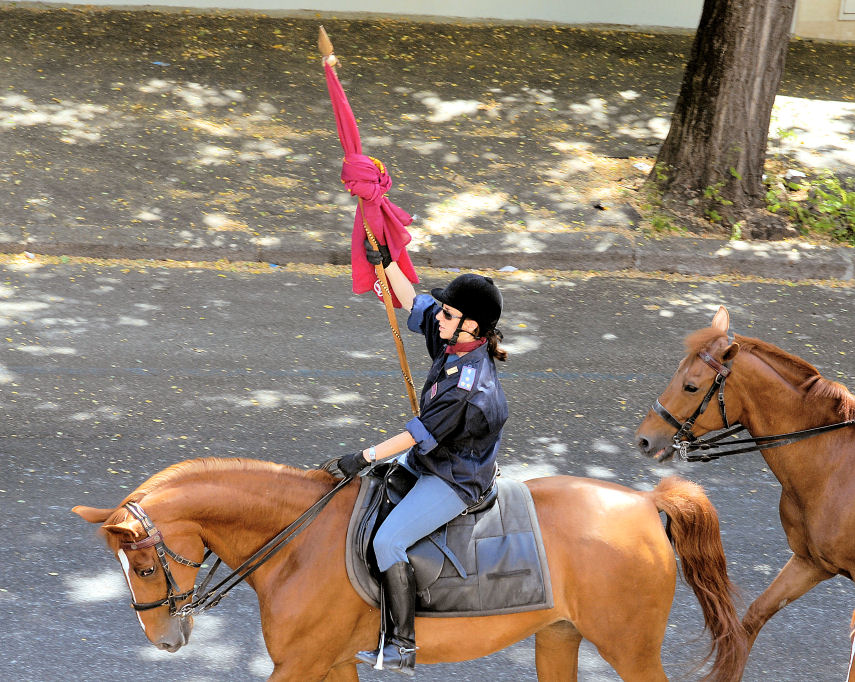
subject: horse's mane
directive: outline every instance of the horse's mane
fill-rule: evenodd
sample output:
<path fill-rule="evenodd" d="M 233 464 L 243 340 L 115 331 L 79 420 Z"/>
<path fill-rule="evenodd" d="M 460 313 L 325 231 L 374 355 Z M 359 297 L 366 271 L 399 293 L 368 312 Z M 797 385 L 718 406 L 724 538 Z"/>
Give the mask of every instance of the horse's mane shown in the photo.
<path fill-rule="evenodd" d="M 179 462 L 155 474 L 143 483 L 122 502 L 118 509 L 127 502 L 137 502 L 146 495 L 163 486 L 172 485 L 200 474 L 226 472 L 249 472 L 256 471 L 266 473 L 272 476 L 294 476 L 326 483 L 335 483 L 334 477 L 325 471 L 317 469 L 304 470 L 276 463 L 252 459 L 238 458 L 201 458 Z"/>
<path fill-rule="evenodd" d="M 855 419 L 855 396 L 844 386 L 837 382 L 824 378 L 815 367 L 808 362 L 783 350 L 772 344 L 755 338 L 735 335 L 735 339 L 740 345 L 740 353 L 746 352 L 760 357 L 783 377 L 805 393 L 805 400 L 812 402 L 828 399 L 836 402 L 836 411 L 840 418 L 846 421 Z M 718 339 L 727 337 L 717 328 L 705 328 L 690 334 L 685 341 L 687 354 L 693 355 L 707 348 Z"/>

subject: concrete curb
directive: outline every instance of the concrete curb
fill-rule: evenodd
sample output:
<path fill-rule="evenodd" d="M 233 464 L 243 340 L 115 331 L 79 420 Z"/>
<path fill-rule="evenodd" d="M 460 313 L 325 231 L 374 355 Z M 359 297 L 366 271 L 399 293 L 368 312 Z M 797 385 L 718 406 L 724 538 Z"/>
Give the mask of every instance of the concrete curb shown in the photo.
<path fill-rule="evenodd" d="M 751 242 L 671 237 L 640 242 L 636 246 L 636 269 L 647 272 L 651 271 L 710 276 L 730 274 L 800 281 L 814 279 L 834 279 L 851 282 L 855 277 L 855 249 L 844 247 L 831 247 L 790 242 Z"/>
<path fill-rule="evenodd" d="M 409 251 L 415 265 L 445 268 L 499 268 L 511 266 L 519 269 L 616 272 L 634 270 L 643 272 L 709 276 L 736 275 L 797 281 L 834 279 L 846 282 L 855 282 L 855 249 L 788 242 L 748 242 L 686 237 L 651 238 L 603 229 L 584 232 L 560 233 L 487 233 L 471 235 L 432 236 L 429 242 L 414 243 Z M 350 262 L 349 243 L 339 239 L 334 243 L 308 239 L 298 232 L 269 237 L 258 237 L 243 233 L 210 231 L 189 233 L 150 229 L 147 234 L 125 230 L 105 230 L 89 226 L 63 227 L 55 231 L 48 226 L 25 235 L 22 230 L 0 229 L 0 251 L 13 254 L 26 251 L 55 256 L 204 261 L 222 260 L 260 262 L 282 265 L 289 263 L 346 265 Z"/>

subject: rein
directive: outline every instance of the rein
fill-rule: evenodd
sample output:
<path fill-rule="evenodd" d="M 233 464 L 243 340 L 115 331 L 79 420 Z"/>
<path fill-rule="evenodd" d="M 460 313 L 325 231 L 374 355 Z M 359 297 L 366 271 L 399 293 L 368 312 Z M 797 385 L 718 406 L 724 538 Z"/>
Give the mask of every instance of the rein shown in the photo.
<path fill-rule="evenodd" d="M 789 445 L 798 441 L 849 426 L 855 426 L 855 420 L 851 420 L 782 434 L 736 439 L 721 444 L 721 440 L 743 429 L 743 425 L 737 422 L 731 425 L 727 417 L 724 398 L 724 389 L 725 381 L 732 371 L 730 367 L 717 361 L 706 351 L 700 351 L 697 356 L 718 373 L 716 378 L 701 403 L 692 415 L 681 424 L 657 399 L 653 407 L 654 412 L 677 429 L 671 447 L 682 461 L 711 461 L 725 456 L 739 454 Z M 719 407 L 725 429 L 700 438 L 695 437 L 691 430 L 696 420 L 707 408 L 712 397 L 717 391 Z M 742 446 L 716 452 L 709 451 L 730 446 Z M 704 454 L 688 454 L 695 451 L 703 451 Z"/>
<path fill-rule="evenodd" d="M 675 448 L 681 452 L 680 457 L 686 461 L 710 461 L 724 456 L 747 453 L 761 449 L 767 449 L 784 446 L 815 436 L 849 426 L 855 426 L 855 420 L 850 420 L 827 425 L 783 434 L 737 439 L 724 443 L 716 443 L 721 439 L 743 428 L 742 425 L 716 434 L 709 438 L 704 438 L 691 442 L 686 442 L 686 451 L 701 450 L 705 451 L 714 448 L 751 444 L 746 447 L 740 447 L 730 450 L 700 455 L 682 454 L 683 448 L 682 443 Z"/>
<path fill-rule="evenodd" d="M 172 594 L 179 589 L 170 572 L 166 555 L 183 564 L 200 568 L 203 564 L 187 560 L 168 549 L 164 543 L 161 534 L 138 504 L 129 502 L 125 506 L 143 525 L 149 536 L 140 542 L 120 544 L 123 549 L 140 549 L 154 545 L 167 580 L 167 596 L 160 601 L 141 604 L 131 603 L 136 610 L 146 610 L 169 604 L 170 616 L 185 618 L 207 610 L 217 605 L 228 592 L 268 561 L 311 523 L 338 492 L 351 481 L 352 476 L 347 476 L 339 483 L 240 565 L 211 588 L 207 589 L 222 560 L 217 559 L 200 585 L 180 594 Z M 176 607 L 175 603 L 192 596 L 191 601 L 180 608 Z M 208 548 L 202 562 L 212 553 Z"/>
<path fill-rule="evenodd" d="M 170 616 L 175 615 L 178 610 L 176 604 L 194 594 L 196 587 L 181 593 L 179 587 L 171 572 L 167 556 L 177 562 L 191 567 L 200 568 L 203 564 L 185 558 L 168 548 L 163 540 L 162 535 L 157 529 L 146 513 L 137 503 L 130 502 L 123 505 L 142 525 L 147 534 L 146 538 L 137 542 L 123 542 L 119 545 L 122 550 L 138 550 L 153 546 L 157 555 L 167 583 L 167 595 L 159 601 L 141 603 L 132 601 L 131 606 L 138 611 L 150 610 L 168 604 Z M 204 556 L 202 562 L 211 554 L 209 549 Z"/>

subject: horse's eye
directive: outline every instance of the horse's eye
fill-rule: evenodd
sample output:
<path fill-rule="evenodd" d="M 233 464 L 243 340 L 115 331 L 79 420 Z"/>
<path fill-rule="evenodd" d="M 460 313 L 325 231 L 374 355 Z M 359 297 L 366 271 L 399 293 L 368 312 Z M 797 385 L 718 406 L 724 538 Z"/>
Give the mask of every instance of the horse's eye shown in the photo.
<path fill-rule="evenodd" d="M 698 391 L 698 387 L 691 384 L 688 384 L 684 386 L 684 390 L 689 393 L 694 393 Z"/>
<path fill-rule="evenodd" d="M 152 575 L 155 573 L 156 567 L 152 565 L 151 567 L 138 570 L 137 573 L 139 576 L 144 578 Z"/>

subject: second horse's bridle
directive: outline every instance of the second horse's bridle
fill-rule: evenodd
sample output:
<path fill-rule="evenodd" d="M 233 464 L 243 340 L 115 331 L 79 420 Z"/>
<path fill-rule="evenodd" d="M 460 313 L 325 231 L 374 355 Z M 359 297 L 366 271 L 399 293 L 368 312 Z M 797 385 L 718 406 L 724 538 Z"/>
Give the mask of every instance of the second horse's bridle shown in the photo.
<path fill-rule="evenodd" d="M 784 446 L 798 441 L 842 428 L 855 426 L 855 419 L 787 433 L 731 440 L 726 443 L 720 443 L 723 439 L 745 428 L 740 422 L 730 423 L 727 416 L 724 397 L 725 381 L 731 372 L 730 362 L 723 364 L 714 359 L 708 351 L 702 349 L 697 356 L 717 373 L 715 378 L 701 403 L 692 415 L 681 424 L 657 399 L 652 408 L 657 415 L 677 429 L 670 446 L 682 461 L 709 461 L 725 456 Z M 724 426 L 723 430 L 697 438 L 692 432 L 695 421 L 707 408 L 712 398 L 718 392 L 719 409 Z M 688 454 L 695 451 L 702 451 L 703 454 Z M 733 449 L 720 451 L 725 446 Z"/>
<path fill-rule="evenodd" d="M 671 446 L 679 455 L 681 460 L 688 460 L 688 450 L 693 442 L 697 441 L 697 437 L 691 431 L 697 418 L 705 412 L 713 396 L 718 392 L 718 404 L 724 427 L 729 430 L 721 436 L 728 435 L 741 429 L 743 425 L 736 423 L 731 425 L 728 419 L 726 409 L 724 397 L 725 381 L 732 371 L 729 364 L 723 364 L 714 359 L 709 352 L 703 350 L 698 353 L 698 357 L 717 373 L 715 378 L 702 401 L 693 414 L 681 424 L 657 399 L 652 408 L 657 415 L 677 429 Z"/>

